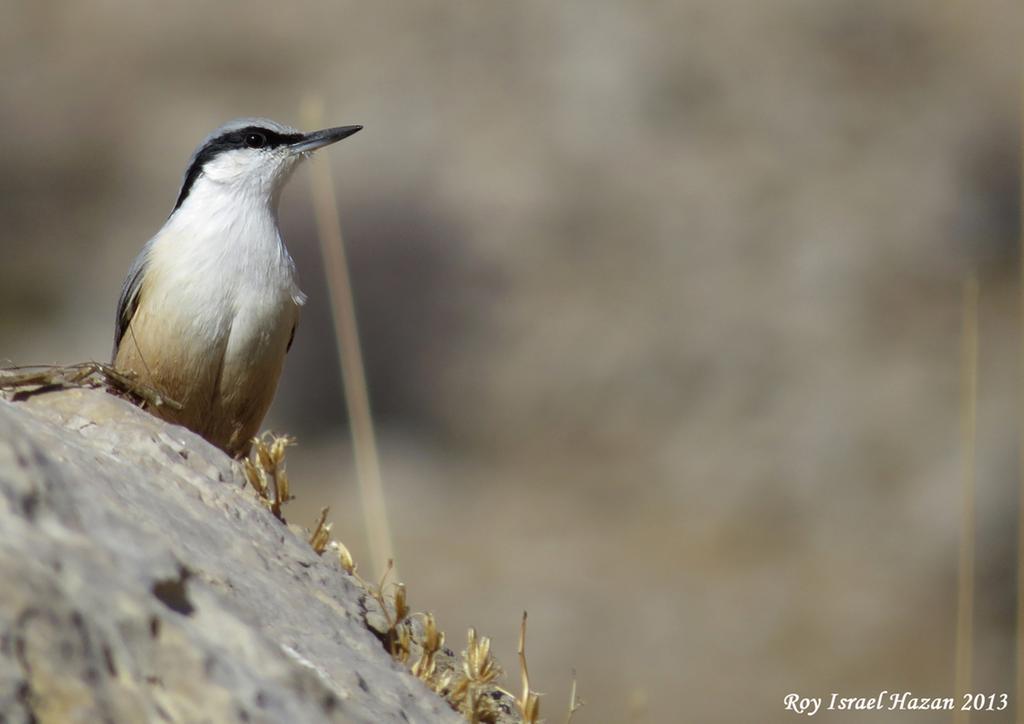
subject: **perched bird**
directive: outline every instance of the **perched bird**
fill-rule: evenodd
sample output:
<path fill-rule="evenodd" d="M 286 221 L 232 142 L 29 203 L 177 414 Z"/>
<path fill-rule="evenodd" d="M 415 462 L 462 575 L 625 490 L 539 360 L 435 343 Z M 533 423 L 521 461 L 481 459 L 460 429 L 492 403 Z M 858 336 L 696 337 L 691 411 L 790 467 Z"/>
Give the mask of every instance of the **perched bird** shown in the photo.
<path fill-rule="evenodd" d="M 270 406 L 305 297 L 298 287 L 294 264 L 281 239 L 276 217 L 281 189 L 299 162 L 313 151 L 356 133 L 362 126 L 346 126 L 305 133 L 266 119 L 246 118 L 232 121 L 212 132 L 192 154 L 175 206 L 159 232 L 147 242 L 129 270 L 118 302 L 112 359 L 116 368 L 135 373 L 139 379 L 182 405 L 181 411 L 163 405 L 151 411 L 170 422 L 184 425 L 232 455 L 244 455 Z"/>

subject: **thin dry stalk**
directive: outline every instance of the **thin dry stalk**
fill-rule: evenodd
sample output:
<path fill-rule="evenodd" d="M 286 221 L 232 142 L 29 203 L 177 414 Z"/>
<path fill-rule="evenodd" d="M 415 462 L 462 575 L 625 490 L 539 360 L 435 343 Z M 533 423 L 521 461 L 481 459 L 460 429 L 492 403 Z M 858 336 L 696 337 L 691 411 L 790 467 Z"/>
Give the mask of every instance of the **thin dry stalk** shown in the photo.
<path fill-rule="evenodd" d="M 959 550 L 959 565 L 954 690 L 958 701 L 971 690 L 973 633 L 976 459 L 978 335 L 978 280 L 973 274 L 965 281 L 963 293 L 963 324 L 961 358 L 961 446 L 963 458 L 961 536 Z M 953 721 L 959 724 L 966 724 L 971 720 L 969 711 L 957 709 Z"/>
<path fill-rule="evenodd" d="M 539 694 L 531 691 L 525 649 L 527 622 L 527 614 L 525 610 L 522 617 L 517 653 L 519 660 L 521 675 L 522 692 L 517 701 L 524 721 L 528 724 L 535 724 L 539 718 Z"/>
<path fill-rule="evenodd" d="M 387 579 L 390 575 L 394 568 L 392 559 L 388 559 L 385 564 L 384 570 L 381 574 L 380 579 L 376 587 L 375 596 L 382 605 L 385 599 L 384 592 Z"/>
<path fill-rule="evenodd" d="M 576 711 L 583 707 L 585 702 L 577 696 L 577 679 L 575 669 L 572 670 L 572 681 L 570 695 L 570 702 L 565 724 L 570 724 Z"/>
<path fill-rule="evenodd" d="M 330 168 L 325 162 L 313 160 L 312 169 L 312 193 L 321 251 L 330 295 L 335 334 L 349 419 L 358 480 L 366 522 L 369 548 L 374 571 L 382 571 L 387 560 L 394 559 L 392 540 L 386 509 L 378 454 L 360 343 L 352 290 Z M 322 123 L 322 101 L 307 101 L 303 115 L 309 127 L 320 127 Z"/>

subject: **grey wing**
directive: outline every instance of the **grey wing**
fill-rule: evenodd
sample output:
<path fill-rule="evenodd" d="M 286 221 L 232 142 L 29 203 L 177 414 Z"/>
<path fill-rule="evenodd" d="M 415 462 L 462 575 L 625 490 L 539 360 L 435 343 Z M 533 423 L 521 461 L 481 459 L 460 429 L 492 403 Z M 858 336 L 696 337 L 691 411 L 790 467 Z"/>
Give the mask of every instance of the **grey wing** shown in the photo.
<path fill-rule="evenodd" d="M 142 282 L 147 268 L 149 246 L 148 244 L 135 259 L 124 282 L 119 299 L 115 324 L 114 343 L 112 357 L 116 358 L 120 343 L 134 315 L 139 303 Z"/>

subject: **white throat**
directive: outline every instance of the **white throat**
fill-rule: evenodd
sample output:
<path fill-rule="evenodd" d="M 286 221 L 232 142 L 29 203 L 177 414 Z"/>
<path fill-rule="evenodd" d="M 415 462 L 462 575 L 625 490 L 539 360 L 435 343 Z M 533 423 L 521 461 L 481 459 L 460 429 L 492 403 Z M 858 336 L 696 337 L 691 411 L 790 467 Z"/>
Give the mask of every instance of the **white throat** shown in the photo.
<path fill-rule="evenodd" d="M 153 239 L 149 250 L 150 268 L 164 282 L 182 290 L 188 289 L 195 304 L 189 303 L 192 313 L 202 316 L 229 315 L 245 305 L 276 307 L 280 305 L 301 305 L 306 299 L 298 287 L 294 264 L 281 238 L 277 223 L 277 195 L 281 186 L 271 180 L 269 189 L 250 183 L 237 183 L 204 174 L 196 183 L 188 196 Z"/>

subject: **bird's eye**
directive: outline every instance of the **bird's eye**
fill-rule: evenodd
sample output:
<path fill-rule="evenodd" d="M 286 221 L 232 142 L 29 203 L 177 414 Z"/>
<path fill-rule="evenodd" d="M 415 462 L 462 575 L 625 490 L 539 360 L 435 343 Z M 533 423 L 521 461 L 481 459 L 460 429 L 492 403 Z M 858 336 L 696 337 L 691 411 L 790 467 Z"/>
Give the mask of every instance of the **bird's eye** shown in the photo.
<path fill-rule="evenodd" d="M 263 134 L 257 133 L 250 133 L 246 135 L 245 140 L 246 145 L 251 148 L 263 148 L 267 142 L 267 138 Z"/>

